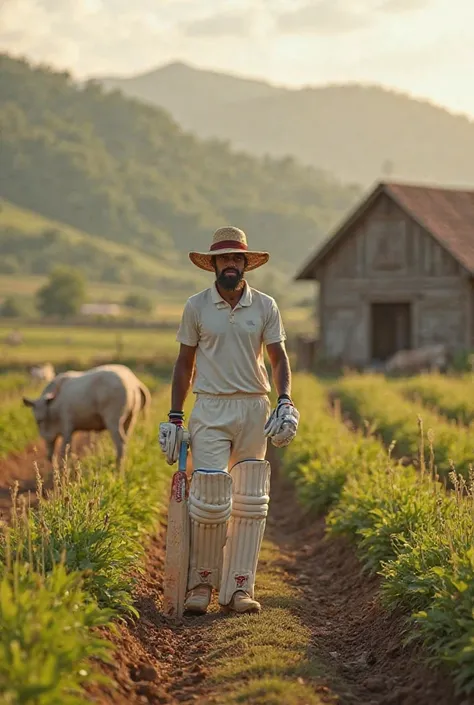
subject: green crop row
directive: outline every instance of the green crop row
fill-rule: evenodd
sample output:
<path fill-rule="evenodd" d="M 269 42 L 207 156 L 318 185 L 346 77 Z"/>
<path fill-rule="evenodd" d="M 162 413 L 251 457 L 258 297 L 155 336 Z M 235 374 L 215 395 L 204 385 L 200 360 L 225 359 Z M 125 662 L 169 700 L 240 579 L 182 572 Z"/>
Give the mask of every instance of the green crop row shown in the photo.
<path fill-rule="evenodd" d="M 283 469 L 296 483 L 300 499 L 309 509 L 320 510 L 330 505 L 328 531 L 350 536 L 356 541 L 361 559 L 368 569 L 382 575 L 382 599 L 388 609 L 399 607 L 410 612 L 414 627 L 410 636 L 422 640 L 433 663 L 447 665 L 452 671 L 456 685 L 461 692 L 474 693 L 474 476 L 468 481 L 451 472 L 454 491 L 448 494 L 430 472 L 417 472 L 414 467 L 394 462 L 380 442 L 357 431 L 351 431 L 338 416 L 330 411 L 321 386 L 313 377 L 295 375 L 294 396 L 302 418 L 296 439 L 282 454 Z"/>
<path fill-rule="evenodd" d="M 419 455 L 420 435 L 420 422 L 433 442 L 435 467 L 440 476 L 447 477 L 454 463 L 455 470 L 467 478 L 470 466 L 474 464 L 474 428 L 464 428 L 439 416 L 422 405 L 405 399 L 386 379 L 377 375 L 354 375 L 345 377 L 334 385 L 333 391 L 340 400 L 343 408 L 360 424 L 369 423 L 372 431 L 381 436 L 387 446 L 395 441 L 396 456 L 404 456 L 415 461 Z"/>
<path fill-rule="evenodd" d="M 443 415 L 461 424 L 468 425 L 474 422 L 474 375 L 470 374 L 460 378 L 452 378 L 437 374 L 427 374 L 394 383 L 408 399 L 420 402 L 438 411 Z"/>
<path fill-rule="evenodd" d="M 4 566 L 0 589 L 0 688 L 7 693 L 9 705 L 23 704 L 52 705 L 85 701 L 80 695 L 80 685 L 99 678 L 88 662 L 90 655 L 106 657 L 108 646 L 91 631 L 91 626 L 107 623 L 118 613 L 137 614 L 133 604 L 134 574 L 139 568 L 145 553 L 146 538 L 153 530 L 164 508 L 165 489 L 172 470 L 166 463 L 157 443 L 157 421 L 167 411 L 167 398 L 161 393 L 154 402 L 151 418 L 137 427 L 129 447 L 125 471 L 117 474 L 110 439 L 104 438 L 98 452 L 71 466 L 55 470 L 54 488 L 47 499 L 42 498 L 41 482 L 38 477 L 38 506 L 31 510 L 19 501 L 0 546 Z"/>

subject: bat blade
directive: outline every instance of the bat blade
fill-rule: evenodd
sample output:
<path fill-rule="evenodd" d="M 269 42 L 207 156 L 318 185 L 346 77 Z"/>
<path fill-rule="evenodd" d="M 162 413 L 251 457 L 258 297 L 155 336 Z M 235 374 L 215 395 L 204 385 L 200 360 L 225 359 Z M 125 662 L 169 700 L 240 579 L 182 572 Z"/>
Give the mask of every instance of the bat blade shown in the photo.
<path fill-rule="evenodd" d="M 183 614 L 187 583 L 190 545 L 190 524 L 187 499 L 189 492 L 189 484 L 186 472 L 186 462 L 188 446 L 187 440 L 183 440 L 180 447 L 178 471 L 174 473 L 172 478 L 170 498 L 169 502 L 164 577 L 163 611 L 165 616 L 174 619 L 181 619 Z"/>

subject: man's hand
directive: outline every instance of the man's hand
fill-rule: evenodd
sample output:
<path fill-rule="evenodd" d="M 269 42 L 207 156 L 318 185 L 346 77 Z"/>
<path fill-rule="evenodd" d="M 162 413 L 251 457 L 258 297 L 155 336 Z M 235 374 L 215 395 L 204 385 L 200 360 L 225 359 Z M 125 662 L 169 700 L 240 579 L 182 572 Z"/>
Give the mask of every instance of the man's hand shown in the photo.
<path fill-rule="evenodd" d="M 168 415 L 169 421 L 160 423 L 159 430 L 159 444 L 161 449 L 166 455 L 166 460 L 169 465 L 173 465 L 178 459 L 180 445 L 184 435 L 185 429 L 183 424 L 184 418 L 184 412 L 170 411 Z"/>
<path fill-rule="evenodd" d="M 277 447 L 282 447 L 288 445 L 295 437 L 298 426 L 300 415 L 290 398 L 286 395 L 281 395 L 278 399 L 277 405 L 271 414 L 264 428 L 265 437 L 269 437 L 273 445 Z"/>

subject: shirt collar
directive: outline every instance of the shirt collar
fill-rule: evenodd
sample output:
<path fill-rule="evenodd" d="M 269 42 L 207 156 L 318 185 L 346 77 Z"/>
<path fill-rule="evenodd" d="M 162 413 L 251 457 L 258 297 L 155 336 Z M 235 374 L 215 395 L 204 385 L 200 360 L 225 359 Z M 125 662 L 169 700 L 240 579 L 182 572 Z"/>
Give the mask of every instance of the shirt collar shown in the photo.
<path fill-rule="evenodd" d="M 244 292 L 241 297 L 237 306 L 247 307 L 251 305 L 252 301 L 252 295 L 251 288 L 245 280 Z M 211 294 L 212 302 L 217 305 L 221 304 L 228 305 L 220 295 L 215 282 L 214 282 L 211 288 Z"/>

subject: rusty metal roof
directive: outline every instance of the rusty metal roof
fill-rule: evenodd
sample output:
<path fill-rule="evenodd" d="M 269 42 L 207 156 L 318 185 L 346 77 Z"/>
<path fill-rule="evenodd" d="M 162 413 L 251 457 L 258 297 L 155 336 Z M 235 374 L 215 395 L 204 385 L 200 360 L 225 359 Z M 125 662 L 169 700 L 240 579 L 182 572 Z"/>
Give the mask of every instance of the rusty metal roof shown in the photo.
<path fill-rule="evenodd" d="M 382 182 L 377 185 L 312 257 L 296 276 L 297 280 L 314 278 L 314 270 L 341 239 L 345 236 L 349 229 L 370 207 L 381 193 L 385 193 L 391 198 L 411 217 L 430 233 L 470 274 L 474 275 L 474 190 L 464 190 L 387 182 Z"/>

